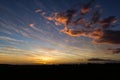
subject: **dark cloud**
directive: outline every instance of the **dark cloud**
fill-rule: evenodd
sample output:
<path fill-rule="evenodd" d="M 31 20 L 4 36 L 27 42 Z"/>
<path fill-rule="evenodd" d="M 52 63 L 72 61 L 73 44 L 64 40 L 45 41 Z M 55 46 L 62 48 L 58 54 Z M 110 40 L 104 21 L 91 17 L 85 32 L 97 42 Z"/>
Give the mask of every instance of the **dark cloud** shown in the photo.
<path fill-rule="evenodd" d="M 88 13 L 89 12 L 90 12 L 92 4 L 93 4 L 95 0 L 90 0 L 90 2 L 89 2 L 83 6 L 83 8 L 81 10 L 81 15 L 84 15 Z"/>
<path fill-rule="evenodd" d="M 91 27 L 91 26 L 99 21 L 102 14 L 101 10 L 100 9 L 96 9 L 94 13 L 93 14 L 92 18 L 88 26 L 88 28 Z"/>
<path fill-rule="evenodd" d="M 96 43 L 103 43 L 116 44 L 120 44 L 120 39 L 119 34 L 120 36 L 120 31 L 106 30 L 104 32 L 103 30 L 103 35 L 100 36 L 100 38 L 95 40 Z"/>
<path fill-rule="evenodd" d="M 100 21 L 99 22 L 102 27 L 105 28 L 109 27 L 115 23 L 116 23 L 117 19 L 115 16 L 109 16 L 109 17 L 104 19 Z"/>
<path fill-rule="evenodd" d="M 73 17 L 77 11 L 73 9 L 68 10 L 66 11 L 67 15 L 66 13 L 67 20 L 66 24 L 68 25 L 71 21 Z"/>
<path fill-rule="evenodd" d="M 106 59 L 96 58 L 90 58 L 92 59 L 88 59 L 88 61 L 92 61 L 99 62 L 120 62 L 120 61 L 110 59 Z"/>
<path fill-rule="evenodd" d="M 79 18 L 72 23 L 74 25 L 81 25 L 86 27 L 87 25 L 87 21 L 83 18 Z"/>
<path fill-rule="evenodd" d="M 120 48 L 112 49 L 114 48 L 110 48 L 107 50 L 111 50 L 113 54 L 119 54 L 120 52 Z"/>

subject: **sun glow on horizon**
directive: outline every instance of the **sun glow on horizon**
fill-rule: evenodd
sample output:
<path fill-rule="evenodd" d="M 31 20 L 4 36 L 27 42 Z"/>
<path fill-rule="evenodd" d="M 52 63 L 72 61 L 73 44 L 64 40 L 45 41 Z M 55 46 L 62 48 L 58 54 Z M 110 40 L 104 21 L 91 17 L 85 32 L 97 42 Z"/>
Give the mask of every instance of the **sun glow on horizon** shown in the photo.
<path fill-rule="evenodd" d="M 39 56 L 41 57 L 37 57 L 35 61 L 35 63 L 40 64 L 53 64 L 54 63 L 54 59 L 52 57 L 44 56 Z"/>

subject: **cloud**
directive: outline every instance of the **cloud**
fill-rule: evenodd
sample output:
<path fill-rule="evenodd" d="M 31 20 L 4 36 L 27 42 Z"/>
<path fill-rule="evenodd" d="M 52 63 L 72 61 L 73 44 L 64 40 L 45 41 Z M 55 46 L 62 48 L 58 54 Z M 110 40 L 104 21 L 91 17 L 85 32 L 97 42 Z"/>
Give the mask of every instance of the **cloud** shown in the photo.
<path fill-rule="evenodd" d="M 73 9 L 70 9 L 66 11 L 67 15 L 66 13 L 67 20 L 68 19 L 66 23 L 67 24 L 68 24 L 72 21 L 71 20 L 77 11 Z"/>
<path fill-rule="evenodd" d="M 93 4 L 95 0 L 90 0 L 90 2 L 89 2 L 82 7 L 81 11 L 81 15 L 85 15 L 86 14 L 89 12 L 90 12 L 92 4 Z"/>
<path fill-rule="evenodd" d="M 88 33 L 92 35 L 88 36 L 89 37 L 93 39 L 93 42 L 101 44 L 100 43 L 104 44 L 102 43 L 107 44 L 120 44 L 120 39 L 119 34 L 120 36 L 120 31 L 108 30 L 103 30 L 95 28 L 97 29 L 93 30 L 95 31 Z"/>
<path fill-rule="evenodd" d="M 81 8 L 77 9 L 76 9 L 73 7 L 65 11 L 61 12 L 54 12 L 52 16 L 46 16 L 45 18 L 48 20 L 52 21 L 57 25 L 61 25 L 65 27 L 59 31 L 73 37 L 79 37 L 83 36 L 85 37 L 92 38 L 93 42 L 95 43 L 104 44 L 102 43 L 107 44 L 105 43 L 110 44 L 120 44 L 120 37 L 117 37 L 120 35 L 120 31 L 116 31 L 109 28 L 116 23 L 118 19 L 114 16 L 108 16 L 107 18 L 101 19 L 103 12 L 102 14 L 102 10 L 101 7 L 97 5 L 94 9 L 90 12 L 91 9 L 93 4 L 95 0 L 91 0 Z M 91 13 L 88 15 L 92 15 L 89 17 L 85 14 L 89 13 L 89 12 Z"/>
<path fill-rule="evenodd" d="M 35 24 L 34 23 L 30 23 L 29 26 L 31 27 L 35 27 Z"/>
<path fill-rule="evenodd" d="M 22 44 L 25 44 L 25 41 L 15 39 L 8 37 L 4 36 L 0 36 L 0 40 L 11 42 Z"/>
<path fill-rule="evenodd" d="M 49 47 L 39 47 L 39 49 L 47 52 L 53 52 L 57 50 Z"/>
<path fill-rule="evenodd" d="M 40 9 L 36 9 L 35 12 L 41 14 L 44 18 L 46 14 L 46 12 Z"/>
<path fill-rule="evenodd" d="M 74 9 L 70 9 L 64 12 L 59 13 L 55 13 L 55 21 L 64 25 L 69 25 L 70 24 L 72 19 L 76 13 L 77 11 Z"/>
<path fill-rule="evenodd" d="M 41 13 L 43 11 L 40 9 L 36 9 L 35 12 L 37 13 Z"/>
<path fill-rule="evenodd" d="M 32 51 L 19 48 L 15 47 L 7 46 L 3 47 L 0 48 L 0 53 L 11 55 L 21 56 L 25 56 L 32 57 L 36 56 L 36 53 Z"/>
<path fill-rule="evenodd" d="M 93 42 L 97 43 L 101 43 L 114 44 L 120 44 L 120 39 L 119 34 L 120 36 L 120 31 L 106 30 L 102 30 L 98 28 L 94 29 L 96 30 L 91 31 L 77 30 L 69 29 L 66 27 L 62 30 L 60 31 L 70 36 L 78 37 L 76 36 L 80 37 L 79 36 L 89 37 L 87 38 L 92 38 L 93 40 Z"/>
<path fill-rule="evenodd" d="M 112 51 L 113 54 L 119 54 L 120 52 L 120 48 L 112 49 L 114 48 L 109 48 L 108 50 Z"/>
<path fill-rule="evenodd" d="M 98 35 L 99 39 L 96 39 L 95 42 L 98 43 L 102 43 L 115 44 L 120 44 L 120 39 L 119 34 L 120 36 L 120 31 L 107 30 L 103 31 L 103 34 L 99 36 Z"/>
<path fill-rule="evenodd" d="M 73 7 L 65 11 L 61 12 L 53 12 L 53 15 L 51 16 L 45 16 L 45 18 L 51 21 L 55 21 L 53 22 L 57 25 L 63 25 L 64 27 L 68 27 L 72 25 L 73 26 L 80 25 L 85 28 L 86 26 L 86 29 L 90 27 L 91 27 L 95 26 L 93 25 L 98 23 L 102 26 L 100 27 L 103 28 L 107 27 L 107 28 L 111 26 L 112 25 L 117 22 L 117 18 L 114 16 L 110 16 L 107 18 L 101 20 L 100 17 L 101 19 L 102 13 L 102 8 L 101 10 L 100 6 L 96 5 L 95 9 L 93 9 L 91 13 L 92 13 L 92 17 L 89 18 L 91 19 L 87 19 L 85 18 L 86 15 L 85 14 L 89 13 L 92 6 L 95 1 L 96 0 L 91 0 L 81 8 L 77 9 L 76 9 Z M 84 15 L 85 15 L 85 16 L 81 16 Z"/>
<path fill-rule="evenodd" d="M 72 23 L 74 25 L 81 25 L 86 27 L 87 25 L 87 21 L 83 18 L 79 18 Z"/>
<path fill-rule="evenodd" d="M 93 40 L 93 42 L 97 43 L 101 43 L 114 44 L 120 44 L 120 39 L 119 34 L 120 36 L 120 31 L 107 30 L 103 31 L 104 30 L 98 29 L 96 28 L 94 31 L 90 32 L 91 31 L 78 30 L 74 30 L 66 28 L 65 28 L 62 30 L 60 31 L 70 36 L 82 36 L 90 38 L 94 39 Z"/>
<path fill-rule="evenodd" d="M 73 17 L 74 19 L 78 12 L 80 12 L 82 16 L 83 15 L 84 15 L 88 13 L 89 12 L 90 12 L 92 4 L 93 4 L 95 0 L 90 0 L 89 2 L 84 5 L 83 5 L 82 9 L 78 8 L 80 9 L 76 9 L 73 7 L 65 11 L 61 12 L 54 12 L 52 16 L 50 17 L 51 16 L 48 17 L 47 15 L 46 19 L 55 21 L 56 22 L 60 23 L 64 25 L 68 25 L 72 23 L 74 23 L 75 24 L 73 20 L 72 22 Z M 36 9 L 35 12 L 39 13 L 43 13 L 45 11 L 38 9 Z M 77 3 L 76 5 L 78 5 Z M 77 20 L 79 20 L 78 18 Z M 80 4 L 79 3 L 79 5 L 80 5 Z"/>
<path fill-rule="evenodd" d="M 49 16 L 50 17 L 47 17 L 45 18 L 51 21 L 55 19 L 54 18 Z"/>
<path fill-rule="evenodd" d="M 104 28 L 106 28 L 112 25 L 117 22 L 117 18 L 114 16 L 109 16 L 109 17 L 104 19 L 100 21 L 99 20 L 100 25 Z"/>
<path fill-rule="evenodd" d="M 88 61 L 93 62 L 120 62 L 120 61 L 110 59 L 106 59 L 96 58 L 90 58 L 92 59 L 88 59 Z"/>
<path fill-rule="evenodd" d="M 88 27 L 88 28 L 92 26 L 99 21 L 102 14 L 101 9 L 97 8 L 94 12 L 91 20 L 87 27 Z"/>
<path fill-rule="evenodd" d="M 27 63 L 32 64 L 34 64 L 35 63 L 35 59 L 34 58 L 36 57 L 35 53 L 31 52 L 32 51 L 23 50 L 13 47 L 3 47 L 5 48 L 0 48 L 0 65 L 1 63 L 6 64 L 29 64 Z"/>
<path fill-rule="evenodd" d="M 73 36 L 83 36 L 87 35 L 87 32 L 85 32 L 81 30 L 75 30 L 69 29 L 65 27 L 63 30 L 60 31 L 68 35 Z"/>
<path fill-rule="evenodd" d="M 104 33 L 101 29 L 97 28 L 94 30 L 92 30 L 94 31 L 90 33 L 90 35 L 91 33 L 90 38 L 93 38 L 95 40 L 100 39 L 104 34 Z"/>

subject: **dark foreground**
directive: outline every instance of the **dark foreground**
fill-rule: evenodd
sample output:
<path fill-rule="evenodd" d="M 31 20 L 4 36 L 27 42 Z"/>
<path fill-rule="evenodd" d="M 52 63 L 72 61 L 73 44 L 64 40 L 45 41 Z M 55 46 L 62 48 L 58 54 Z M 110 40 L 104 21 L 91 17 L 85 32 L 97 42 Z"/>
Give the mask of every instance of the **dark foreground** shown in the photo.
<path fill-rule="evenodd" d="M 15 78 L 19 79 L 22 78 L 34 78 L 34 80 L 38 79 L 42 80 L 47 79 L 52 80 L 54 78 L 59 79 L 67 77 L 67 78 L 71 78 L 71 77 L 75 79 L 75 78 L 79 79 L 77 78 L 88 78 L 92 77 L 93 78 L 97 78 L 95 79 L 99 78 L 103 79 L 103 77 L 110 77 L 114 75 L 115 75 L 114 79 L 118 77 L 119 77 L 120 71 L 120 64 L 116 63 L 118 64 L 82 64 L 76 65 L 78 64 L 74 65 L 7 65 L 1 64 L 0 67 L 0 74 L 1 78 L 3 76 L 7 76 L 3 78 L 10 78 L 8 79 Z M 10 77 L 7 77 L 8 76 Z M 87 77 L 88 76 L 90 77 Z"/>

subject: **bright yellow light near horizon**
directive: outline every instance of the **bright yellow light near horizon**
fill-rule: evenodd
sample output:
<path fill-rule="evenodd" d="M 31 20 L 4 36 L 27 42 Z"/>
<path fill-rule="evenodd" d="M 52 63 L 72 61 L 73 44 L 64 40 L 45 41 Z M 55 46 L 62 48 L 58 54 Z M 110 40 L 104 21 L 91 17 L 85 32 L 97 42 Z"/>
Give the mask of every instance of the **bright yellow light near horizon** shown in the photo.
<path fill-rule="evenodd" d="M 54 63 L 54 59 L 52 57 L 44 56 L 39 56 L 41 57 L 37 57 L 37 59 L 36 63 L 41 64 L 50 64 Z"/>
<path fill-rule="evenodd" d="M 43 61 L 49 61 L 53 59 L 50 57 L 41 57 L 39 58 Z"/>

